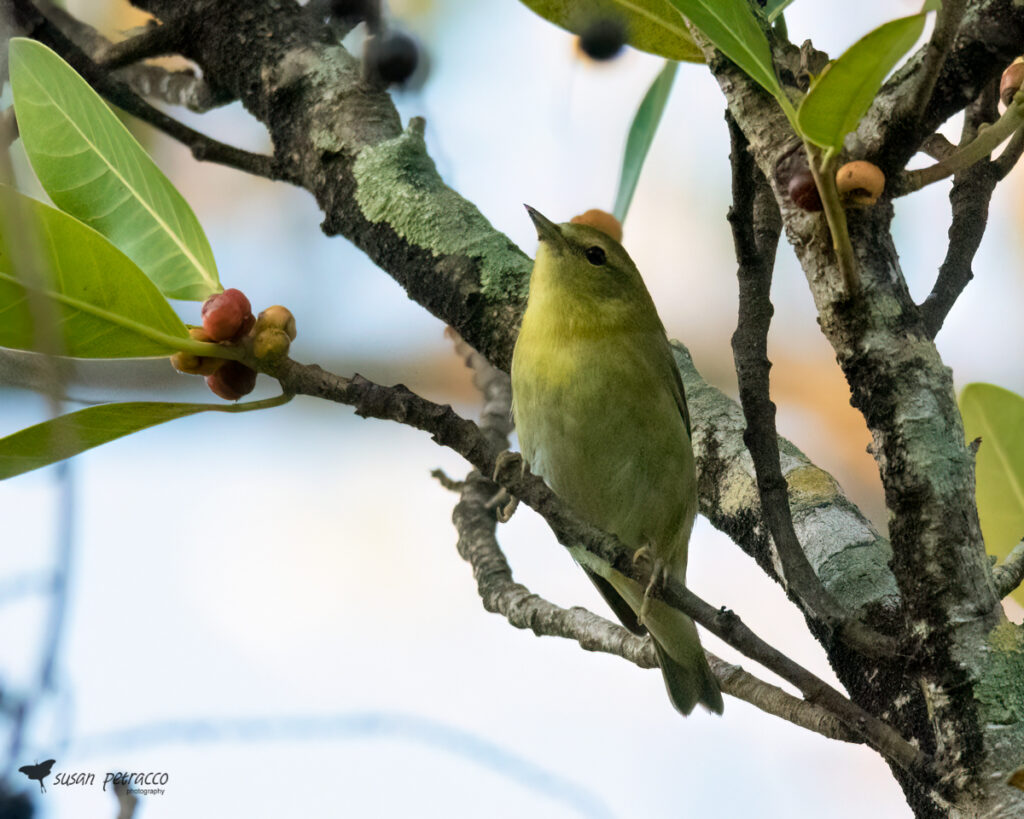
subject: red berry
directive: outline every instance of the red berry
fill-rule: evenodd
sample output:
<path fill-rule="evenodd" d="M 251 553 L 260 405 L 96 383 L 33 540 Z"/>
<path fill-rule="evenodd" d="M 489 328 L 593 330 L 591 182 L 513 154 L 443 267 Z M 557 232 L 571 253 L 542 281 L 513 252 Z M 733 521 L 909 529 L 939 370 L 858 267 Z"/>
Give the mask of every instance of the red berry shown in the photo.
<path fill-rule="evenodd" d="M 229 401 L 235 401 L 248 394 L 254 389 L 257 373 L 240 362 L 228 360 L 217 371 L 206 377 L 207 386 L 218 396 Z"/>
<path fill-rule="evenodd" d="M 807 211 L 823 211 L 823 204 L 812 174 L 809 168 L 805 168 L 796 171 L 790 179 L 787 188 L 791 200 L 800 208 Z"/>
<path fill-rule="evenodd" d="M 241 291 L 232 288 L 208 298 L 202 306 L 202 314 L 203 328 L 213 342 L 229 341 L 244 333 L 247 325 L 252 327 L 251 303 Z"/>
<path fill-rule="evenodd" d="M 1024 62 L 1014 61 L 1004 72 L 1001 78 L 1000 87 L 1000 97 L 1002 102 L 1008 106 L 1012 103 L 1016 94 L 1024 84 Z"/>

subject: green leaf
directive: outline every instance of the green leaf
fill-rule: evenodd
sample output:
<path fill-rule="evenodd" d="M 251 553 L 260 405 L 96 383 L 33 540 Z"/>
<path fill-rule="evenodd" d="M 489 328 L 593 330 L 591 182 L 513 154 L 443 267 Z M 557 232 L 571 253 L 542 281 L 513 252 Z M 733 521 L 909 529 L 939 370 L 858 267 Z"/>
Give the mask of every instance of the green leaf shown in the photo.
<path fill-rule="evenodd" d="M 840 150 L 846 135 L 855 129 L 869 108 L 885 78 L 905 54 L 912 48 L 923 32 L 926 14 L 933 6 L 930 0 L 921 13 L 888 22 L 867 34 L 826 67 L 799 106 L 797 117 L 798 126 L 805 138 L 824 148 Z"/>
<path fill-rule="evenodd" d="M 777 99 L 787 116 L 791 116 L 792 106 L 783 91 L 775 74 L 768 40 L 747 0 L 671 0 L 672 4 L 711 41 L 714 46 Z"/>
<path fill-rule="evenodd" d="M 668 61 L 654 80 L 644 97 L 632 123 L 627 140 L 613 213 L 620 223 L 624 221 L 633 197 L 642 168 L 661 119 L 678 67 L 678 62 Z"/>
<path fill-rule="evenodd" d="M 782 13 L 794 0 L 768 0 L 763 4 L 762 12 L 769 22 L 774 22 Z"/>
<path fill-rule="evenodd" d="M 86 408 L 22 430 L 0 440 L 0 480 L 10 478 L 73 456 L 100 445 L 162 423 L 206 411 L 236 413 L 262 409 L 280 405 L 290 400 L 291 396 L 283 395 L 274 398 L 242 404 L 223 405 L 188 403 L 140 402 L 115 403 Z"/>
<path fill-rule="evenodd" d="M 25 150 L 41 184 L 56 205 L 102 233 L 138 265 L 169 298 L 200 300 L 222 289 L 209 243 L 192 209 L 130 133 L 90 86 L 52 50 L 34 40 L 13 38 L 9 47 L 9 67 L 16 115 Z"/>
<path fill-rule="evenodd" d="M 967 384 L 961 393 L 959 401 L 967 441 L 982 438 L 976 457 L 976 493 L 980 523 L 988 552 L 1004 559 L 1024 536 L 1024 397 L 994 385 L 983 383 Z M 1024 588 L 1018 588 L 1012 596 L 1024 606 Z"/>
<path fill-rule="evenodd" d="M 127 257 L 94 230 L 63 213 L 0 184 L 0 346 L 84 358 L 116 358 L 165 356 L 194 344 L 189 338 L 187 329 L 153 283 Z"/>
<path fill-rule="evenodd" d="M 576 0 L 522 0 L 523 4 L 545 19 L 570 32 L 579 35 L 596 20 L 612 18 L 622 21 L 625 25 L 627 43 L 635 48 L 675 60 L 693 62 L 704 62 L 703 54 L 694 42 L 683 19 L 668 0 L 591 0 L 583 4 Z"/>

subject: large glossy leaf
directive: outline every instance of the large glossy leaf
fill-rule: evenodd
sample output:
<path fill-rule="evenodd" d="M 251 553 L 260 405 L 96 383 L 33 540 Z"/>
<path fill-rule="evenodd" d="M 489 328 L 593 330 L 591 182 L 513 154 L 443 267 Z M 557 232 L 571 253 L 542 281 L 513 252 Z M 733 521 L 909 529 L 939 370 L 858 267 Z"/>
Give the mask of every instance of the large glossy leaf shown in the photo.
<path fill-rule="evenodd" d="M 631 125 L 624 154 L 618 190 L 613 211 L 620 223 L 624 221 L 632 199 L 648 152 L 656 132 L 678 68 L 678 62 L 668 61 L 653 82 L 642 101 Z"/>
<path fill-rule="evenodd" d="M 100 234 L 70 216 L 0 185 L 0 346 L 86 358 L 115 358 L 165 356 L 179 349 L 179 339 L 191 344 L 186 327 L 153 283 L 131 261 Z"/>
<path fill-rule="evenodd" d="M 967 441 L 981 437 L 981 444 L 976 457 L 976 495 L 981 526 L 988 553 L 1004 558 L 1024 536 L 1024 397 L 994 385 L 982 383 L 971 383 L 964 388 L 959 400 Z M 1024 588 L 1018 588 L 1012 596 L 1024 606 Z"/>
<path fill-rule="evenodd" d="M 760 24 L 747 0 L 671 0 L 672 4 L 713 43 L 715 47 L 776 98 L 787 114 L 793 109 L 783 92 L 775 74 L 769 44 Z"/>
<path fill-rule="evenodd" d="M 290 400 L 290 396 L 280 396 L 275 398 L 242 404 L 224 405 L 189 403 L 135 402 L 109 404 L 86 408 L 22 430 L 0 440 L 0 481 L 57 462 L 116 439 L 165 422 L 207 411 L 236 413 L 278 406 Z"/>
<path fill-rule="evenodd" d="M 923 32 L 926 13 L 937 5 L 937 0 L 929 0 L 921 13 L 891 21 L 870 32 L 845 51 L 838 59 L 829 64 L 800 104 L 797 115 L 799 129 L 807 139 L 824 148 L 841 149 L 846 135 L 855 129 L 869 108 L 886 76 L 913 46 Z"/>
<path fill-rule="evenodd" d="M 611 18 L 621 20 L 626 28 L 627 42 L 635 48 L 675 60 L 695 62 L 703 62 L 703 55 L 691 37 L 684 21 L 668 0 L 592 0 L 582 3 L 577 0 L 521 0 L 524 4 L 540 16 L 566 30 L 578 35 L 596 20 Z"/>
<path fill-rule="evenodd" d="M 129 256 L 169 298 L 201 300 L 221 289 L 210 245 L 191 208 L 115 115 L 83 79 L 54 52 L 36 41 L 16 37 L 10 41 L 9 64 L 15 111 L 27 155 L 44 189 L 58 207 L 93 227 Z"/>

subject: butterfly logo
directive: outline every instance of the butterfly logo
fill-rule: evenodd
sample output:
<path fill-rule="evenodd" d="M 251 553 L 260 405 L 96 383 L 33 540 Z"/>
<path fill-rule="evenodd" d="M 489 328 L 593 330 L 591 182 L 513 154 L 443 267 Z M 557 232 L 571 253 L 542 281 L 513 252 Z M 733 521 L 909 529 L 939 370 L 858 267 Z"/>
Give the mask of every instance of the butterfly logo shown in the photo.
<path fill-rule="evenodd" d="M 55 759 L 50 759 L 38 764 L 22 766 L 18 770 L 23 773 L 31 780 L 38 780 L 41 788 L 41 793 L 46 791 L 43 781 L 50 773 L 55 763 Z"/>

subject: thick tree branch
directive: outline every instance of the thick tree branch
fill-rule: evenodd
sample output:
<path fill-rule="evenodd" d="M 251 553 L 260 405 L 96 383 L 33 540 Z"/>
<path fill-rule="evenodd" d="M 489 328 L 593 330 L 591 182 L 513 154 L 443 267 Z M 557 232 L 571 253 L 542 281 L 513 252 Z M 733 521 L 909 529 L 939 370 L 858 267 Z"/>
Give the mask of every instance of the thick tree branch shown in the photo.
<path fill-rule="evenodd" d="M 835 257 L 819 216 L 798 211 L 772 174 L 791 139 L 789 125 L 773 100 L 729 62 L 709 62 L 761 170 L 772 181 L 789 237 L 804 269 L 818 312 L 819 322 L 852 389 L 852 404 L 862 412 L 873 437 L 872 450 L 886 494 L 893 553 L 892 565 L 906 610 L 904 636 L 917 646 L 902 663 L 871 663 L 871 676 L 888 675 L 892 685 L 879 689 L 856 662 L 831 649 L 830 656 L 855 700 L 870 703 L 874 713 L 890 713 L 905 732 L 913 734 L 951 770 L 954 787 L 962 793 L 984 788 L 977 773 L 985 767 L 983 747 L 999 738 L 987 730 L 972 691 L 986 672 L 986 640 L 1002 616 L 985 556 L 974 501 L 973 463 L 966 446 L 950 373 L 925 330 L 901 272 L 889 228 L 893 210 L 885 200 L 869 210 L 847 212 L 851 239 L 857 255 L 863 285 L 856 299 L 848 299 L 835 287 Z M 979 24 L 970 10 L 938 83 L 936 93 L 946 93 L 944 79 L 964 45 L 964 33 Z M 898 774 L 913 804 L 936 806 L 935 799 Z M 1024 17 L 1018 9 L 1003 8 L 1001 24 L 1021 28 Z M 902 147 L 877 160 L 883 168 L 892 166 Z M 992 763 L 999 772 L 1009 761 L 993 752 Z M 960 99 L 963 89 L 949 92 Z"/>

